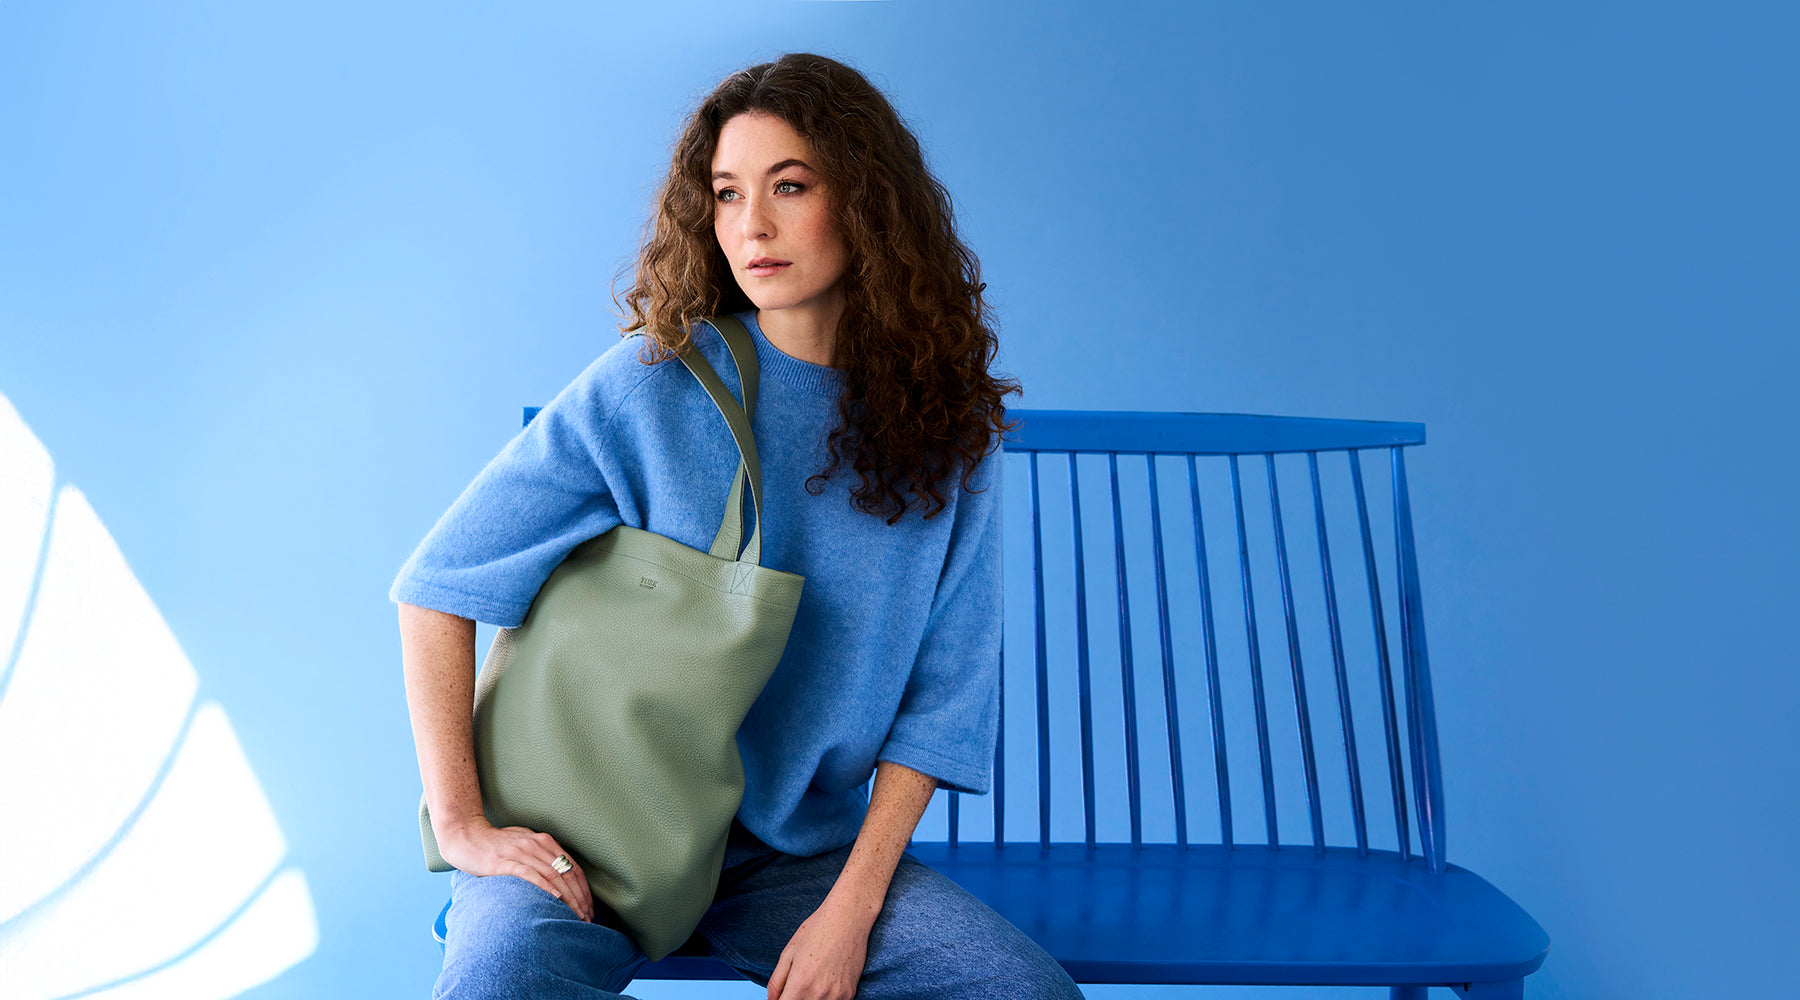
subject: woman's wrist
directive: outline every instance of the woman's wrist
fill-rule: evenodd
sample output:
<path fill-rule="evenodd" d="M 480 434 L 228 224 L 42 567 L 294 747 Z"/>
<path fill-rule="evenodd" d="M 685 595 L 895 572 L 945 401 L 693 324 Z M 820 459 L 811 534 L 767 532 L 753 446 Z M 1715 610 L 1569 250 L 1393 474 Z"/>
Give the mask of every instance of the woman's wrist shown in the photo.
<path fill-rule="evenodd" d="M 885 902 L 885 890 L 877 898 L 861 894 L 839 883 L 827 896 L 820 908 L 830 914 L 833 919 L 857 930 L 865 936 L 872 930 Z"/>
<path fill-rule="evenodd" d="M 468 842 L 484 828 L 492 828 L 484 814 L 478 812 L 467 814 L 455 814 L 441 818 L 433 814 L 433 831 L 441 847 L 447 844 L 453 848 Z"/>

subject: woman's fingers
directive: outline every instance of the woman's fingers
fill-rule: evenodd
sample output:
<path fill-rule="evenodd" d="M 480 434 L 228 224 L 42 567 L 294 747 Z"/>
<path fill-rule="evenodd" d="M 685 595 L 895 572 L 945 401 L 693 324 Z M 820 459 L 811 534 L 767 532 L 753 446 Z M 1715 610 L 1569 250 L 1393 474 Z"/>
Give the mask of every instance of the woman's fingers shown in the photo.
<path fill-rule="evenodd" d="M 560 887 L 557 896 L 570 906 L 573 911 L 585 921 L 592 922 L 593 914 L 591 895 L 584 874 L 575 862 L 551 835 L 543 833 L 534 833 L 531 838 L 540 853 L 540 857 L 546 877 L 550 878 Z M 564 859 L 567 863 L 567 871 L 557 872 L 557 859 Z"/>
<path fill-rule="evenodd" d="M 776 968 L 770 976 L 767 991 L 767 1000 L 780 1000 L 785 989 L 792 966 L 793 956 L 790 949 L 784 948 Z"/>
<path fill-rule="evenodd" d="M 559 876 L 566 887 L 564 898 L 582 919 L 589 922 L 594 921 L 594 907 L 591 891 L 584 872 L 572 858 L 568 858 L 569 870 Z"/>
<path fill-rule="evenodd" d="M 592 922 L 594 911 L 592 896 L 584 874 L 572 858 L 568 858 L 568 872 L 557 872 L 556 860 L 568 854 L 552 836 L 523 827 L 495 827 L 482 823 L 458 832 L 463 835 L 449 842 L 439 838 L 446 860 L 466 873 L 479 876 L 506 874 L 523 878 L 565 903 L 583 920 Z"/>
<path fill-rule="evenodd" d="M 582 920 L 591 922 L 594 916 L 591 895 L 584 875 L 574 861 L 555 839 L 548 834 L 530 831 L 523 828 L 509 828 L 527 835 L 522 846 L 531 857 L 534 866 L 555 889 L 552 894 L 567 904 Z M 557 859 L 566 859 L 568 871 L 558 872 Z"/>
<path fill-rule="evenodd" d="M 591 894 L 585 875 L 577 863 L 558 847 L 546 864 L 549 873 L 559 887 L 559 895 L 583 920 L 592 922 L 594 913 Z M 560 873 L 555 871 L 557 858 L 567 859 L 568 870 Z"/>
<path fill-rule="evenodd" d="M 550 881 L 532 865 L 522 861 L 507 861 L 502 863 L 494 874 L 510 874 L 527 880 L 562 901 L 567 902 L 560 887 Z"/>

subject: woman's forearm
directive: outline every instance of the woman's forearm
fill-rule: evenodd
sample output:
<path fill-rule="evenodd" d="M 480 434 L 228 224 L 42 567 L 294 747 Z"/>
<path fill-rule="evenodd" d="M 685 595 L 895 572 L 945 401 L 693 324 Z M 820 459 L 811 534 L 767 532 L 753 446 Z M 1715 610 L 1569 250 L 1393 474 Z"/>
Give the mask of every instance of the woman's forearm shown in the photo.
<path fill-rule="evenodd" d="M 936 779 L 889 760 L 878 763 L 868 811 L 851 853 L 826 901 L 840 904 L 863 924 L 865 930 L 873 925 L 884 904 L 887 891 L 899 861 L 937 785 Z"/>
<path fill-rule="evenodd" d="M 402 603 L 399 612 L 405 689 L 426 801 L 440 842 L 448 831 L 484 815 L 473 749 L 473 712 L 475 623 L 469 619 Z"/>

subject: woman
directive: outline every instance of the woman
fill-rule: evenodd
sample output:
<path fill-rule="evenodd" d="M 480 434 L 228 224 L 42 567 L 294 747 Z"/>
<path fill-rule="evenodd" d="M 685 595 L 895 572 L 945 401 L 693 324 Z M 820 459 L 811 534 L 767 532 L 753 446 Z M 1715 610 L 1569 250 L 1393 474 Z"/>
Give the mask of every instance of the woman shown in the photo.
<path fill-rule="evenodd" d="M 548 833 L 486 822 L 472 755 L 473 619 L 516 626 L 545 578 L 575 545 L 624 522 L 706 550 L 738 455 L 708 396 L 672 355 L 690 343 L 739 391 L 725 345 L 698 317 L 730 312 L 752 332 L 762 375 L 753 423 L 765 482 L 763 563 L 807 579 L 783 658 L 738 732 L 747 781 L 713 904 L 697 929 L 716 955 L 768 989 L 770 998 L 1080 996 L 1050 956 L 992 910 L 903 851 L 935 786 L 986 793 L 995 741 L 999 639 L 999 448 L 1004 396 L 1018 387 L 987 372 L 996 346 L 984 320 L 977 261 L 955 236 L 948 194 L 926 170 L 917 142 L 880 93 L 855 71 L 823 56 L 792 54 L 729 76 L 692 115 L 679 139 L 627 300 L 630 338 L 599 357 L 485 468 L 429 534 L 396 579 L 408 699 L 434 833 L 454 876 L 441 996 L 614 997 L 645 958 Z"/>

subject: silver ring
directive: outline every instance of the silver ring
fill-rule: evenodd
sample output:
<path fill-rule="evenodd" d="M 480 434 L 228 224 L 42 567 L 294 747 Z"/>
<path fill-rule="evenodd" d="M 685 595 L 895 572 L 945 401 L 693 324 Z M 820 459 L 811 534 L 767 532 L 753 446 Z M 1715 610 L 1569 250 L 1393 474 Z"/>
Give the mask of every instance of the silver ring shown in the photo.
<path fill-rule="evenodd" d="M 551 866 L 557 874 L 562 874 L 566 873 L 572 869 L 573 865 L 566 854 L 560 854 L 552 860 Z"/>

